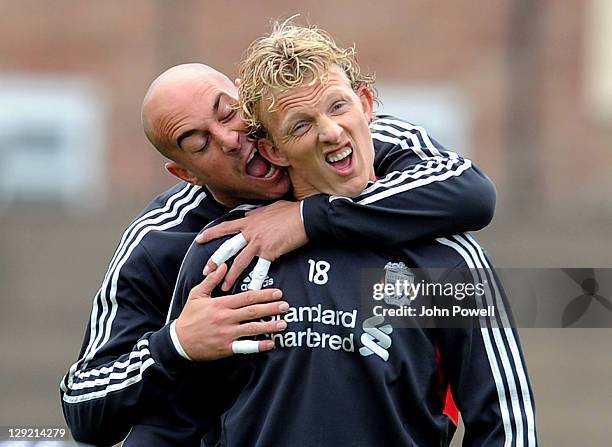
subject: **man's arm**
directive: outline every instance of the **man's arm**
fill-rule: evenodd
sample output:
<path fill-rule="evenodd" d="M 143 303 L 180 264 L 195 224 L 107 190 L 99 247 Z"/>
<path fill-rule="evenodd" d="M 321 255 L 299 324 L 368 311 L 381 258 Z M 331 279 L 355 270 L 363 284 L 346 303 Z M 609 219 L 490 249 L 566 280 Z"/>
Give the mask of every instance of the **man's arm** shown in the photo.
<path fill-rule="evenodd" d="M 409 242 L 422 238 L 430 238 L 484 228 L 492 218 L 495 206 L 495 188 L 490 179 L 468 160 L 446 151 L 421 128 L 391 117 L 381 117 L 371 125 L 375 151 L 375 170 L 380 179 L 365 190 L 363 194 L 355 198 L 343 198 L 321 194 L 307 198 L 301 202 L 279 202 L 248 213 L 246 218 L 224 223 L 201 233 L 196 240 L 201 243 L 229 234 L 242 233 L 249 243 L 236 258 L 226 278 L 224 287 L 226 291 L 255 256 L 273 260 L 303 245 L 308 241 L 331 241 L 349 244 L 356 243 L 377 247 Z"/>
<path fill-rule="evenodd" d="M 368 186 L 360 196 L 353 198 L 330 196 L 315 196 L 304 200 L 302 211 L 306 234 L 309 240 L 329 241 L 334 240 L 348 245 L 357 241 L 366 246 L 391 246 L 425 238 L 437 237 L 469 229 L 479 229 L 491 220 L 495 199 L 494 188 L 487 178 L 468 160 L 458 157 L 451 158 L 440 156 L 405 167 L 410 162 L 411 154 L 395 154 L 390 167 L 395 168 L 389 174 Z"/>
<path fill-rule="evenodd" d="M 166 393 L 189 362 L 177 353 L 166 318 L 180 262 L 192 241 L 194 233 L 169 232 L 155 235 L 155 248 L 142 239 L 151 231 L 163 231 L 180 219 L 183 202 L 177 210 L 160 220 L 160 214 L 166 207 L 159 208 L 159 213 L 146 213 L 131 225 L 125 233 L 113 258 L 102 285 L 94 300 L 92 311 L 78 361 L 72 366 L 60 384 L 60 392 L 65 418 L 75 440 L 98 445 L 111 445 L 122 440 L 148 404 Z M 226 333 L 230 323 L 219 317 L 218 313 L 234 318 L 234 309 L 204 308 L 200 306 L 186 310 L 183 316 L 191 321 L 201 340 L 213 340 L 208 344 L 211 352 L 222 349 L 215 345 L 216 335 Z M 271 297 L 256 292 L 251 298 L 254 304 Z M 215 358 L 210 354 L 204 353 L 200 359 Z M 217 324 L 208 324 L 213 319 Z"/>
<path fill-rule="evenodd" d="M 217 425 L 228 395 L 224 395 L 223 380 L 223 369 L 218 362 L 198 362 L 198 360 L 220 359 L 232 355 L 231 344 L 237 338 L 273 332 L 286 329 L 286 321 L 261 322 L 253 321 L 269 315 L 283 313 L 289 308 L 288 303 L 277 300 L 283 295 L 279 289 L 252 290 L 242 293 L 212 298 L 213 292 L 227 272 L 227 266 L 223 264 L 203 280 L 201 265 L 223 241 L 216 241 L 205 246 L 193 245 L 187 253 L 182 263 L 174 291 L 167 319 L 170 323 L 173 345 L 170 349 L 182 356 L 191 366 L 184 371 L 164 397 L 164 405 L 152 405 L 143 410 L 123 444 L 132 447 L 155 445 L 199 445 L 199 439 Z M 202 325 L 188 316 L 205 307 L 206 313 L 214 316 L 205 326 L 215 329 L 204 332 Z M 258 343 L 271 343 L 273 348 L 273 341 L 265 340 Z M 265 297 L 263 302 L 258 296 Z"/>
<path fill-rule="evenodd" d="M 535 408 L 532 390 L 530 385 L 517 331 L 513 327 L 513 319 L 501 284 L 496 276 L 492 265 L 475 239 L 467 234 L 437 239 L 440 243 L 454 250 L 465 260 L 452 281 L 471 282 L 484 285 L 484 293 L 475 297 L 478 308 L 494 307 L 496 316 L 479 318 L 471 328 L 439 329 L 442 368 L 450 384 L 453 396 L 465 424 L 464 446 L 515 445 L 536 446 Z"/>
<path fill-rule="evenodd" d="M 185 360 L 174 351 L 165 321 L 164 300 L 167 305 L 171 291 L 145 249 L 140 245 L 135 247 L 118 271 L 111 267 L 101 288 L 95 298 L 88 328 L 78 361 L 70 369 L 60 384 L 63 410 L 66 420 L 75 440 L 101 445 L 112 445 L 124 438 L 139 407 L 150 398 L 159 395 L 167 384 L 171 382 Z"/>

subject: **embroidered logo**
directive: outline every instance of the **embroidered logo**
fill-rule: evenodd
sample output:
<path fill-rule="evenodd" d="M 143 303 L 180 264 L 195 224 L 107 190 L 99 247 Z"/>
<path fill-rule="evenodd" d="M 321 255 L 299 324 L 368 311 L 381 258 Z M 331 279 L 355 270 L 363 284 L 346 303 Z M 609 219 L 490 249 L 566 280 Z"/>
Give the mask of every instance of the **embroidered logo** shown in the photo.
<path fill-rule="evenodd" d="M 415 281 L 416 275 L 402 262 L 395 263 L 389 262 L 384 266 L 385 274 L 385 294 L 383 298 L 385 303 L 402 308 L 402 306 L 409 306 L 416 297 L 417 293 L 415 287 Z"/>
<path fill-rule="evenodd" d="M 389 336 L 393 330 L 392 326 L 388 324 L 384 324 L 384 317 L 380 316 L 373 316 L 363 321 L 363 329 L 364 333 L 361 336 L 361 342 L 364 346 L 359 349 L 359 353 L 363 356 L 367 356 L 375 354 L 385 361 L 387 361 L 389 357 L 388 349 L 393 342 Z"/>

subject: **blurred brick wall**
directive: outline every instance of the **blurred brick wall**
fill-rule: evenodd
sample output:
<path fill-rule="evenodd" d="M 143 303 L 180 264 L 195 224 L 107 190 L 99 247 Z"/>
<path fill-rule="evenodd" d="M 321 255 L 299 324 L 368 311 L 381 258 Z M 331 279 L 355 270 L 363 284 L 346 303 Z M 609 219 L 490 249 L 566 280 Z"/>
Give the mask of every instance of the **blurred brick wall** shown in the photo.
<path fill-rule="evenodd" d="M 144 0 L 125 2 L 81 2 L 61 0 L 56 2 L 24 1 L 2 1 L 3 24 L 0 33 L 1 71 L 89 77 L 95 80 L 106 103 L 108 157 L 111 190 L 115 200 L 120 197 L 119 192 L 127 188 L 140 198 L 159 188 L 159 160 L 153 151 L 148 148 L 140 128 L 140 103 L 153 73 L 157 71 L 155 57 L 158 41 L 156 37 L 157 21 L 155 3 Z"/>

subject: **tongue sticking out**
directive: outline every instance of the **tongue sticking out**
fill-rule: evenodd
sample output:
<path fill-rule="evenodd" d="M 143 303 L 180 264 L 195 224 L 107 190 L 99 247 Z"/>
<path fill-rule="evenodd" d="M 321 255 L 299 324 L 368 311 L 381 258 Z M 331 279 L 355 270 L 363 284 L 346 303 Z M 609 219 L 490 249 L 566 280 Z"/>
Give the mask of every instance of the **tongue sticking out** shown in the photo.
<path fill-rule="evenodd" d="M 253 157 L 251 161 L 247 165 L 246 170 L 249 175 L 256 177 L 264 177 L 268 171 L 270 167 L 270 163 L 262 157 L 257 153 Z"/>

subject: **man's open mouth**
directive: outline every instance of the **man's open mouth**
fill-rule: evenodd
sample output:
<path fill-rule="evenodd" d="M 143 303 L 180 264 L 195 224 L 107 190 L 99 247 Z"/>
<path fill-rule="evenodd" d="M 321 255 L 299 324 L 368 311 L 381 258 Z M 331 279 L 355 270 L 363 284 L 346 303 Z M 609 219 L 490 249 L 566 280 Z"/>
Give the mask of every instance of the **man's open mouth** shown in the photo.
<path fill-rule="evenodd" d="M 331 166 L 334 170 L 340 174 L 345 174 L 349 172 L 351 168 L 352 164 L 352 158 L 353 150 L 351 146 L 347 144 L 346 146 L 328 154 L 325 157 L 327 164 Z"/>
<path fill-rule="evenodd" d="M 273 177 L 276 171 L 277 171 L 277 167 L 273 165 L 268 161 L 262 157 L 256 149 L 254 149 L 248 159 L 246 165 L 246 171 L 248 175 L 254 177 L 267 179 Z"/>

